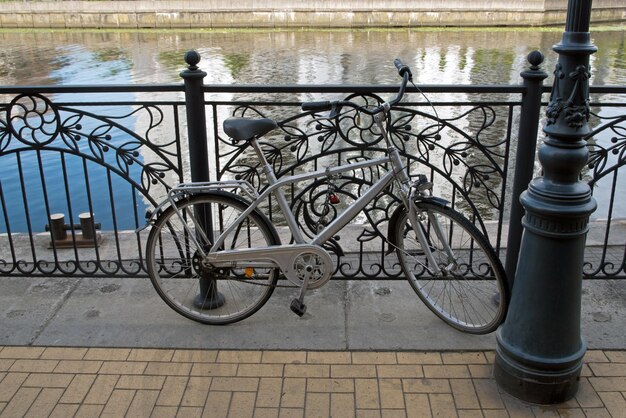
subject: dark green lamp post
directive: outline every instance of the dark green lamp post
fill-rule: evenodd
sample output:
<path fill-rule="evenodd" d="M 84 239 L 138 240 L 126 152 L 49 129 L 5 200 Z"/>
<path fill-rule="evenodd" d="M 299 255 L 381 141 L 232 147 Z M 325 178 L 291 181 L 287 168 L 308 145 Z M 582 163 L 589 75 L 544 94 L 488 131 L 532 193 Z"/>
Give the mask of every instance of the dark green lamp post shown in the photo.
<path fill-rule="evenodd" d="M 510 306 L 506 321 L 497 333 L 497 350 L 494 371 L 498 384 L 512 395 L 529 402 L 548 404 L 559 403 L 571 398 L 576 393 L 586 347 L 581 337 L 580 323 L 583 257 L 589 216 L 597 208 L 588 185 L 578 179 L 588 159 L 587 145 L 584 139 L 589 133 L 589 57 L 597 50 L 591 41 L 589 30 L 591 0 L 569 0 L 566 27 L 561 42 L 553 48 L 559 55 L 551 98 L 547 110 L 547 122 L 543 130 L 547 137 L 539 150 L 539 159 L 543 168 L 543 176 L 533 180 L 520 198 L 526 213 L 522 222 L 524 229 Z"/>

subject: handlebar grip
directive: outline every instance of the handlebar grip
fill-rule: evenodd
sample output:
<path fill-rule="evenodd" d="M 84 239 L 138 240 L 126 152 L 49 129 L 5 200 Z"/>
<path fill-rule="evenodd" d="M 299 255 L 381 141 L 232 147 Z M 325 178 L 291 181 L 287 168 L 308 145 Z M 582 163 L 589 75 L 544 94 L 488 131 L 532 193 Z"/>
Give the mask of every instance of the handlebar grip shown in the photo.
<path fill-rule="evenodd" d="M 304 102 L 300 108 L 304 111 L 322 111 L 331 110 L 332 108 L 332 102 L 328 101 L 315 101 L 313 102 Z"/>
<path fill-rule="evenodd" d="M 405 73 L 408 73 L 408 76 L 409 80 L 412 80 L 412 74 L 410 69 L 407 65 L 403 64 L 401 60 L 397 57 L 394 61 L 394 64 L 397 69 L 400 76 L 404 77 Z"/>

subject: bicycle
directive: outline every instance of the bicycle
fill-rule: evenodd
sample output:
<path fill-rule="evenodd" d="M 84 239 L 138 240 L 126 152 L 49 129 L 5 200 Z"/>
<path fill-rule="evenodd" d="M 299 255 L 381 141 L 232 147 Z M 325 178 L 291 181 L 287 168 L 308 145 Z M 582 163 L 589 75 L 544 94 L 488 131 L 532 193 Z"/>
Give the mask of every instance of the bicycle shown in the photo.
<path fill-rule="evenodd" d="M 419 297 L 437 316 L 456 329 L 477 334 L 493 332 L 504 319 L 509 298 L 507 284 L 501 263 L 485 236 L 463 215 L 449 207 L 446 201 L 432 195 L 432 183 L 422 174 L 413 181 L 391 141 L 384 124 L 394 106 L 402 99 L 408 82 L 412 80 L 411 70 L 398 59 L 394 64 L 403 80 L 395 99 L 372 108 L 360 106 L 352 101 L 303 102 L 301 109 L 315 115 L 330 110 L 329 120 L 346 110 L 360 112 L 373 118 L 387 144 L 387 152 L 383 157 L 277 178 L 260 145 L 260 139 L 278 126 L 275 121 L 265 118 L 229 118 L 223 122 L 224 132 L 234 141 L 243 141 L 253 149 L 261 164 L 268 186 L 260 193 L 244 180 L 181 184 L 169 191 L 167 198 L 147 217 L 151 227 L 146 247 L 147 271 L 157 292 L 168 305 L 183 316 L 202 323 L 220 325 L 233 323 L 248 317 L 260 309 L 272 294 L 281 276 L 300 288 L 298 296 L 291 301 L 291 310 L 301 316 L 306 312 L 304 298 L 307 290 L 316 289 L 328 282 L 335 268 L 332 258 L 323 245 L 329 241 L 380 193 L 393 183 L 399 189 L 401 202 L 389 220 L 387 240 L 410 284 Z M 330 185 L 325 205 L 333 204 L 332 179 L 346 172 L 376 166 L 391 167 L 346 209 L 331 219 L 320 220 L 317 235 L 307 243 L 281 187 L 326 176 Z M 291 238 L 290 243 L 284 245 L 276 228 L 258 207 L 269 195 L 273 195 L 285 219 Z"/>

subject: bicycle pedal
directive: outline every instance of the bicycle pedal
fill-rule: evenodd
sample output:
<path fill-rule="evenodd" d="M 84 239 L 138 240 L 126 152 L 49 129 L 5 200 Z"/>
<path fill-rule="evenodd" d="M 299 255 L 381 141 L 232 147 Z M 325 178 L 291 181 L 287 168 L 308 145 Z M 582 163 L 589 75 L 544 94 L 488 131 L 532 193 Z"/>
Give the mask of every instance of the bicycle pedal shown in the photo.
<path fill-rule="evenodd" d="M 297 299 L 293 299 L 291 303 L 290 308 L 294 313 L 301 317 L 305 314 L 306 310 L 307 309 L 305 304 L 299 301 L 301 300 Z"/>

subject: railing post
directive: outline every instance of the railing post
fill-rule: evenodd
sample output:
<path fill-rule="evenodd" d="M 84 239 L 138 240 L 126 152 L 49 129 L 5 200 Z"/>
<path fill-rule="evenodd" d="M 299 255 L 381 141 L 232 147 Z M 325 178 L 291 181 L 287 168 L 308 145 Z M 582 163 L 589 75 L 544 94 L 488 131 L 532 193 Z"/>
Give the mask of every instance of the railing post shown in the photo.
<path fill-rule="evenodd" d="M 497 347 L 494 372 L 497 383 L 509 393 L 526 401 L 548 404 L 561 403 L 573 397 L 577 391 L 585 348 L 580 331 L 583 260 L 589 216 L 597 208 L 588 184 L 579 180 L 580 173 L 588 159 L 587 145 L 584 139 L 591 131 L 588 125 L 589 111 L 589 56 L 596 51 L 589 33 L 591 0 L 569 0 L 566 27 L 561 42 L 553 47 L 559 55 L 552 93 L 547 111 L 546 138 L 539 150 L 539 159 L 543 168 L 543 176 L 533 180 L 520 199 L 526 211 L 523 221 L 524 230 L 513 292 L 507 318 L 497 334 Z"/>
<path fill-rule="evenodd" d="M 505 267 L 511 291 L 513 285 L 523 229 L 522 222 L 524 210 L 519 199 L 520 195 L 527 187 L 532 178 L 534 167 L 538 129 L 540 116 L 543 81 L 548 75 L 539 67 L 545 58 L 540 51 L 533 51 L 528 55 L 527 59 L 531 67 L 520 74 L 526 89 L 522 99 L 516 154 L 515 170 L 512 195 Z"/>
<path fill-rule="evenodd" d="M 206 128 L 206 121 L 203 80 L 207 73 L 199 69 L 197 65 L 201 58 L 198 52 L 191 50 L 185 54 L 184 58 L 189 68 L 181 72 L 180 76 L 184 79 L 185 91 L 185 103 L 186 109 L 191 178 L 191 182 L 204 182 L 209 181 L 208 151 Z M 224 304 L 224 296 L 217 291 L 216 281 L 203 275 L 199 280 L 199 293 L 195 299 L 195 306 L 202 309 L 214 309 Z M 211 225 L 211 217 L 210 208 L 196 208 L 195 218 L 205 227 L 205 235 L 213 241 L 213 229 Z"/>

